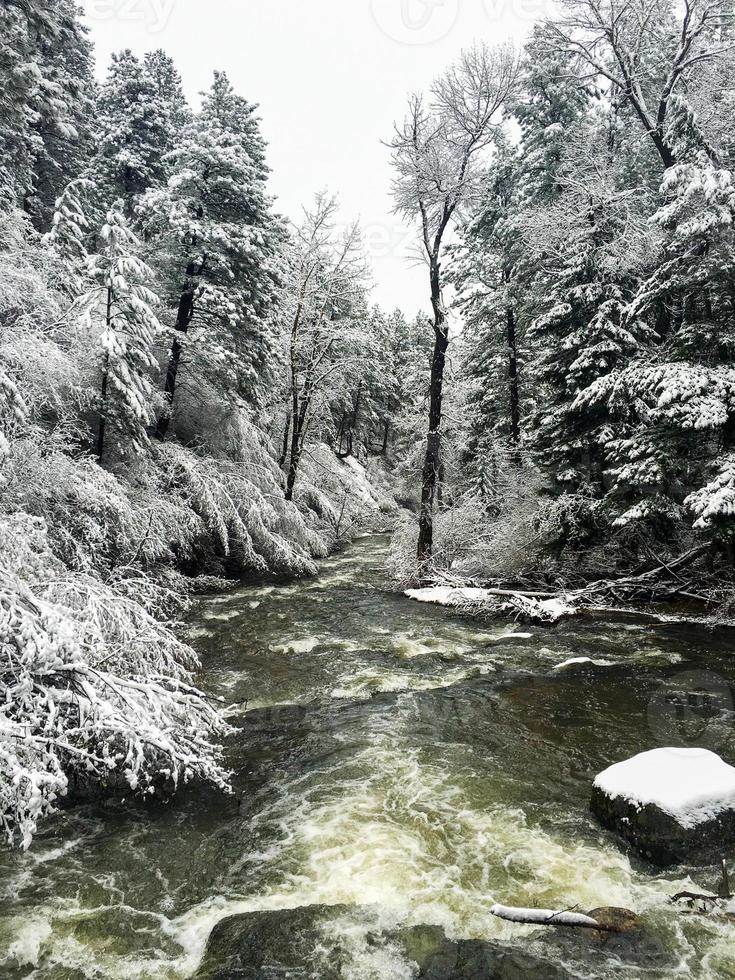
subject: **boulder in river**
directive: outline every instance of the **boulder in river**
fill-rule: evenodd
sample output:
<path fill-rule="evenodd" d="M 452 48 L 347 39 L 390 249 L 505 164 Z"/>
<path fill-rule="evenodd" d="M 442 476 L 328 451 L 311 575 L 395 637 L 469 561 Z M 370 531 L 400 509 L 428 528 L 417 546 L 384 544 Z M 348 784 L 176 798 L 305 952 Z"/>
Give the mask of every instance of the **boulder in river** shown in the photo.
<path fill-rule="evenodd" d="M 345 975 L 396 976 L 411 976 L 417 980 L 522 980 L 532 977 L 542 980 L 570 980 L 573 975 L 556 962 L 558 950 L 548 957 L 517 948 L 479 940 L 450 941 L 440 927 L 425 925 L 381 931 L 379 910 L 358 907 L 314 905 L 293 909 L 235 915 L 222 920 L 214 929 L 208 941 L 204 958 L 194 980 L 303 980 L 307 977 L 317 977 L 321 980 L 344 980 Z"/>
<path fill-rule="evenodd" d="M 648 971 L 646 976 L 669 978 L 677 961 L 646 935 L 628 910 L 596 909 L 595 915 L 615 932 L 567 929 L 546 929 L 508 944 L 481 939 L 450 939 L 438 925 L 386 926 L 382 910 L 370 907 L 313 905 L 299 908 L 240 914 L 224 919 L 213 929 L 196 980 L 303 980 L 317 976 L 321 980 L 343 980 L 347 976 L 410 977 L 415 980 L 573 980 L 604 956 L 611 968 L 635 965 Z"/>
<path fill-rule="evenodd" d="M 618 833 L 642 855 L 653 863 L 662 866 L 680 862 L 709 863 L 718 859 L 735 845 L 735 769 L 711 751 L 698 748 L 658 748 L 611 766 L 595 778 L 590 808 L 602 824 Z"/>

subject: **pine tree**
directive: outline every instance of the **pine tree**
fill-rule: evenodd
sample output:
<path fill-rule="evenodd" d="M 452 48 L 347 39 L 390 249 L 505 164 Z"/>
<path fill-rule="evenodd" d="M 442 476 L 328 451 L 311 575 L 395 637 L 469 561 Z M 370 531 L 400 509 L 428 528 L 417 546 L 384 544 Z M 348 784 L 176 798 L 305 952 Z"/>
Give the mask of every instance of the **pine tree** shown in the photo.
<path fill-rule="evenodd" d="M 234 392 L 252 401 L 266 369 L 273 341 L 266 319 L 278 295 L 280 249 L 285 236 L 282 224 L 273 214 L 266 186 L 265 148 L 253 107 L 235 93 L 225 75 L 217 73 L 212 89 L 204 98 L 202 110 L 177 141 L 177 148 L 164 160 L 173 175 L 166 186 L 151 190 L 141 203 L 140 210 L 149 244 L 166 289 L 167 301 L 175 313 L 165 384 L 167 407 L 158 422 L 158 437 L 164 438 L 169 427 L 180 367 L 203 373 L 224 397 Z"/>
<path fill-rule="evenodd" d="M 68 181 L 78 175 L 89 153 L 91 114 L 89 94 L 93 89 L 91 48 L 75 4 L 69 0 L 41 0 L 37 3 L 3 3 L 0 7 L 0 204 L 18 204 L 27 212 L 40 230 L 48 230 L 56 198 Z"/>
<path fill-rule="evenodd" d="M 536 24 L 524 49 L 522 94 L 513 102 L 512 111 L 521 131 L 520 164 L 522 168 L 523 195 L 527 203 L 536 204 L 553 199 L 559 192 L 558 174 L 563 160 L 565 146 L 578 130 L 589 109 L 590 96 L 585 86 L 576 76 L 577 58 L 558 48 L 547 24 Z"/>
<path fill-rule="evenodd" d="M 161 82 L 152 76 L 147 66 L 139 61 L 129 49 L 113 56 L 106 81 L 101 86 L 96 105 L 98 151 L 91 165 L 89 175 L 95 184 L 103 207 L 109 207 L 115 200 L 122 199 L 127 217 L 132 217 L 137 202 L 148 189 L 161 184 L 166 174 L 162 157 L 173 144 L 171 117 Z"/>
<path fill-rule="evenodd" d="M 518 461 L 523 429 L 521 368 L 527 319 L 524 303 L 527 274 L 521 230 L 516 218 L 522 204 L 520 156 L 504 141 L 500 141 L 496 156 L 485 178 L 482 201 L 475 218 L 464 227 L 460 246 L 455 250 L 452 278 L 458 290 L 458 305 L 466 325 L 463 340 L 462 362 L 468 385 L 465 401 L 468 418 L 467 442 L 462 453 L 470 485 L 483 496 L 491 494 L 494 473 L 504 446 L 511 448 L 513 458 Z"/>
<path fill-rule="evenodd" d="M 158 367 L 155 357 L 155 344 L 162 329 L 154 311 L 159 299 L 147 284 L 152 280 L 152 272 L 140 258 L 141 244 L 132 232 L 123 212 L 123 201 L 109 211 L 100 233 L 101 251 L 88 259 L 88 273 L 95 284 L 79 301 L 91 329 L 97 331 L 102 363 L 99 398 L 99 419 L 96 448 L 99 461 L 103 462 L 106 456 L 110 431 L 117 434 L 119 451 L 123 454 L 140 452 L 148 443 L 147 429 L 153 420 L 153 392 L 151 377 Z"/>
<path fill-rule="evenodd" d="M 191 122 L 192 113 L 184 94 L 181 77 L 172 58 L 159 49 L 144 55 L 144 68 L 154 83 L 157 92 L 167 109 L 169 125 L 169 143 L 161 148 L 162 154 L 173 149 L 177 138 L 187 124 Z"/>
<path fill-rule="evenodd" d="M 735 299 L 731 284 L 735 278 L 735 248 L 732 229 L 735 218 L 735 191 L 730 171 L 719 167 L 692 142 L 695 157 L 667 169 L 662 186 L 662 201 L 652 220 L 666 234 L 653 272 L 641 282 L 624 315 L 630 321 L 644 317 L 656 325 L 655 343 L 650 346 L 645 360 L 638 360 L 592 387 L 583 400 L 592 407 L 606 406 L 617 423 L 616 438 L 609 447 L 615 464 L 612 493 L 621 524 L 646 520 L 667 527 L 673 518 L 682 519 L 688 506 L 699 528 L 721 536 L 728 526 L 730 536 L 735 529 L 726 505 L 730 455 L 735 444 L 735 328 L 732 323 Z"/>

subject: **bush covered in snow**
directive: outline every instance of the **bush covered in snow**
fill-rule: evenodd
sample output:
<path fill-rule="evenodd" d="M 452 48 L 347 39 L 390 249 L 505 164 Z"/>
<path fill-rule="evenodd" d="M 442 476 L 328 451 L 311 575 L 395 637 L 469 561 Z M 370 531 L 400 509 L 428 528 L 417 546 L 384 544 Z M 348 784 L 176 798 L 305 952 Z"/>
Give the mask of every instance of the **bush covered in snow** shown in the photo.
<path fill-rule="evenodd" d="M 0 727 L 0 821 L 6 841 L 28 847 L 39 819 L 51 812 L 70 787 L 104 786 L 124 794 L 168 793 L 192 779 L 228 788 L 219 746 L 228 729 L 215 707 L 195 686 L 198 657 L 177 635 L 172 619 L 184 609 L 191 575 L 310 575 L 316 571 L 315 560 L 361 526 L 364 514 L 382 506 L 358 463 L 340 463 L 326 446 L 306 447 L 304 469 L 294 503 L 285 499 L 285 480 L 258 407 L 231 392 L 226 396 L 204 378 L 183 388 L 169 440 L 150 440 L 147 431 L 160 401 L 152 382 L 139 380 L 139 372 L 153 372 L 153 363 L 130 354 L 130 336 L 142 315 L 148 325 L 156 297 L 123 290 L 122 279 L 140 274 L 138 263 L 119 262 L 97 281 L 100 263 L 72 268 L 53 235 L 45 246 L 17 212 L 0 225 Z M 108 439 L 100 453 L 101 420 L 109 418 Z M 124 232 L 124 248 L 137 249 L 141 242 Z M 127 340 L 113 336 L 124 328 Z"/>

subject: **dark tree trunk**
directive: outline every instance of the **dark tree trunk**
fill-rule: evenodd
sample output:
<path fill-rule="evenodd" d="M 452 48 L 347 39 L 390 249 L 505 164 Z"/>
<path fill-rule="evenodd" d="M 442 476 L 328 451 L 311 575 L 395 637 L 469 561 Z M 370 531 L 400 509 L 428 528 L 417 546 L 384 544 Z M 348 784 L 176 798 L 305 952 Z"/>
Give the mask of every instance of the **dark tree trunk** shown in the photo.
<path fill-rule="evenodd" d="M 172 414 L 178 373 L 180 365 L 182 350 L 182 343 L 177 334 L 186 335 L 194 315 L 194 299 L 198 279 L 204 270 L 206 259 L 203 259 L 197 268 L 196 263 L 191 263 L 187 269 L 187 280 L 179 299 L 177 317 L 174 326 L 176 333 L 173 338 L 165 380 L 164 395 L 166 404 L 163 412 L 157 422 L 155 433 L 156 439 L 164 440 L 169 430 Z"/>
<path fill-rule="evenodd" d="M 390 424 L 389 420 L 385 419 L 384 428 L 383 439 L 380 454 L 384 456 L 387 455 L 388 441 L 389 438 Z"/>
<path fill-rule="evenodd" d="M 292 501 L 302 451 L 307 417 L 310 401 L 310 396 L 307 392 L 300 400 L 298 391 L 292 394 L 292 425 L 289 463 L 286 486 L 285 500 Z"/>
<path fill-rule="evenodd" d="M 99 422 L 97 442 L 97 454 L 98 460 L 101 464 L 103 459 L 106 433 L 107 411 L 107 400 L 109 380 L 109 352 L 105 354 L 100 395 L 100 405 Z M 108 287 L 107 291 L 106 314 L 106 324 L 108 331 L 112 321 L 112 311 L 113 293 L 112 288 Z"/>
<path fill-rule="evenodd" d="M 431 264 L 430 274 L 432 295 L 433 323 L 435 339 L 431 367 L 429 395 L 429 422 L 425 457 L 422 472 L 422 488 L 417 555 L 419 563 L 424 563 L 431 557 L 433 548 L 433 516 L 437 482 L 441 463 L 441 445 L 440 430 L 442 414 L 443 384 L 447 350 L 449 341 L 448 328 L 441 292 L 439 263 L 435 260 Z"/>
<path fill-rule="evenodd" d="M 286 415 L 282 444 L 282 449 L 279 461 L 280 466 L 284 465 L 288 455 L 289 439 L 292 418 L 290 410 Z"/>
<path fill-rule="evenodd" d="M 507 307 L 507 314 L 508 373 L 509 381 L 511 441 L 516 450 L 520 445 L 521 434 L 520 413 L 520 406 L 518 372 L 517 344 L 515 314 L 512 307 Z"/>

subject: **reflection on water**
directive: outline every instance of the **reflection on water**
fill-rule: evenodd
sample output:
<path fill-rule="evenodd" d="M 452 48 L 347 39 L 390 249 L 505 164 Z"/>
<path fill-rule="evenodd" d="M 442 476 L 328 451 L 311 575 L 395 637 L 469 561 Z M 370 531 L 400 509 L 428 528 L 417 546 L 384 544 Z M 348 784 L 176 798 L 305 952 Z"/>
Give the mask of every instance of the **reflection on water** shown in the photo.
<path fill-rule="evenodd" d="M 642 913 L 648 932 L 669 952 L 664 967 L 627 963 L 626 976 L 733 977 L 735 928 L 724 919 L 680 915 L 667 900 L 678 889 L 712 886 L 716 871 L 681 868 L 655 874 L 630 859 L 588 816 L 587 805 L 593 774 L 618 759 L 675 737 L 709 745 L 733 763 L 731 711 L 682 712 L 674 694 L 679 673 L 716 675 L 726 686 L 732 683 L 731 637 L 694 628 L 588 623 L 523 631 L 509 623 L 485 627 L 391 593 L 381 571 L 387 540 L 374 537 L 325 562 L 319 580 L 280 586 L 245 586 L 201 602 L 189 631 L 203 658 L 202 685 L 226 699 L 236 732 L 229 747 L 236 793 L 231 799 L 192 788 L 168 806 L 112 805 L 67 811 L 40 834 L 30 854 L 0 856 L 0 975 L 4 978 L 180 978 L 193 975 L 212 926 L 231 913 L 291 909 L 317 904 L 355 906 L 355 916 L 336 913 L 327 930 L 343 950 L 345 980 L 413 977 L 413 962 L 387 940 L 376 944 L 374 932 L 425 923 L 441 926 L 450 937 L 480 937 L 518 944 L 523 951 L 545 941 L 543 931 L 501 922 L 487 915 L 492 902 L 585 909 L 601 905 L 624 905 Z M 578 944 L 559 953 L 574 976 L 620 977 L 621 965 Z"/>

